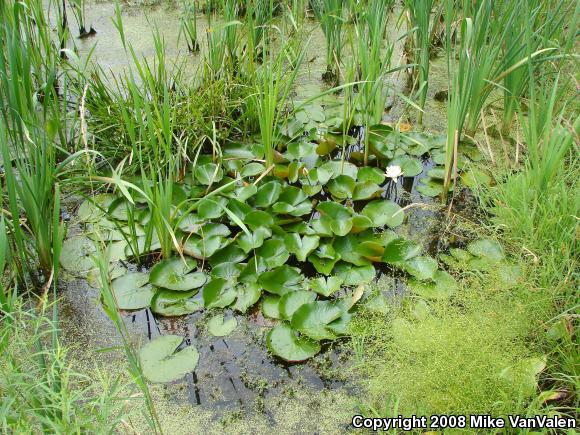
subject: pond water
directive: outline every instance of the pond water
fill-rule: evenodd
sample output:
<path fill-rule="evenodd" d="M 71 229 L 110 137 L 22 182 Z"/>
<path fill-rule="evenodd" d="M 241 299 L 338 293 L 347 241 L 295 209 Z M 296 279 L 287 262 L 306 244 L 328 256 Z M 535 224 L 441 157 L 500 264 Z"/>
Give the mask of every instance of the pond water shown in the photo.
<path fill-rule="evenodd" d="M 340 339 L 324 345 L 321 353 L 304 363 L 297 364 L 285 363 L 269 354 L 264 343 L 264 332 L 274 324 L 264 317 L 257 304 L 248 314 L 230 313 L 237 319 L 238 327 L 228 337 L 214 337 L 204 328 L 210 313 L 201 311 L 182 317 L 168 318 L 156 316 L 149 309 L 125 313 L 124 317 L 133 341 L 138 344 L 168 333 L 185 337 L 185 346 L 194 343 L 200 354 L 200 362 L 197 368 L 183 379 L 155 389 L 155 399 L 171 407 L 187 404 L 193 412 L 215 423 L 239 412 L 258 415 L 264 424 L 283 425 L 288 413 L 280 410 L 290 406 L 279 398 L 294 398 L 294 409 L 308 413 L 300 416 L 296 427 L 308 427 L 314 423 L 308 409 L 301 408 L 307 396 L 329 394 L 332 400 L 324 404 L 325 410 L 336 417 L 351 414 L 352 404 L 348 399 L 353 387 L 345 375 L 353 357 Z M 74 346 L 78 363 L 89 366 L 96 362 L 117 372 L 123 371 L 123 355 L 119 352 L 100 352 L 95 360 L 93 351 L 119 345 L 116 331 L 99 304 L 99 291 L 88 284 L 86 280 L 70 276 L 62 292 L 62 322 L 65 340 Z M 163 6 L 147 7 L 123 5 L 122 14 L 127 38 L 135 48 L 138 55 L 153 59 L 155 52 L 151 28 L 158 27 L 165 42 L 167 59 L 171 62 L 186 62 L 188 71 L 194 71 L 200 64 L 202 54 L 190 55 L 183 41 L 178 41 L 179 15 L 175 8 Z M 422 195 L 417 189 L 419 183 L 435 165 L 431 158 L 422 158 L 423 170 L 418 176 L 404 178 L 397 183 L 387 182 L 382 187 L 381 198 L 391 200 L 406 209 L 406 224 L 397 229 L 397 233 L 421 242 L 433 256 L 443 247 L 435 229 L 442 213 L 437 201 Z M 76 41 L 82 58 L 92 51 L 92 60 L 107 72 L 119 73 L 129 65 L 117 31 L 111 21 L 114 16 L 114 4 L 98 2 L 87 7 L 87 22 L 96 29 L 97 35 Z M 325 89 L 320 77 L 325 70 L 324 39 L 318 27 L 311 23 L 307 25 L 309 37 L 308 52 L 296 88 L 297 99 L 312 94 L 312 89 Z M 424 120 L 427 131 L 441 132 L 444 103 L 434 102 L 432 96 L 444 86 L 440 65 L 436 61 L 433 67 L 435 84 L 431 86 Z M 377 267 L 378 275 L 390 279 L 391 287 L 384 290 L 384 296 L 392 300 L 406 291 L 400 272 L 384 264 Z M 403 114 L 403 105 L 393 95 L 392 108 L 384 120 L 397 121 Z M 392 79 L 391 90 L 403 90 L 406 79 L 400 74 Z M 79 234 L 82 230 L 73 216 L 68 236 Z M 203 17 L 198 20 L 198 33 L 203 36 L 208 26 Z M 79 202 L 72 199 L 67 206 L 72 215 Z M 397 45 L 394 56 L 395 60 L 401 57 L 402 47 Z M 354 210 L 360 211 L 368 201 L 360 201 Z M 400 36 L 402 31 L 393 27 L 388 31 Z M 337 418 L 335 429 L 348 420 Z M 355 143 L 348 151 L 361 151 Z M 305 275 L 314 273 L 304 268 Z M 311 219 L 319 217 L 313 212 Z"/>

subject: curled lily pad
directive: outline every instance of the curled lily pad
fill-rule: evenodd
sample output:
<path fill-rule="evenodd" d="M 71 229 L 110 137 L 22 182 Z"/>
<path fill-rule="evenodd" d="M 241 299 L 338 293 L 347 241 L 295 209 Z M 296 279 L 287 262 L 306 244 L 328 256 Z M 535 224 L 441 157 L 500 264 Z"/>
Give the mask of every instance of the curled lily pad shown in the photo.
<path fill-rule="evenodd" d="M 428 256 L 418 256 L 412 258 L 408 260 L 404 263 L 404 269 L 410 274 L 416 278 L 421 281 L 425 280 L 432 279 L 438 267 L 437 263 L 432 257 Z"/>
<path fill-rule="evenodd" d="M 210 257 L 226 244 L 222 236 L 218 236 L 202 237 L 192 236 L 187 238 L 183 246 L 183 251 L 185 254 L 198 259 L 204 259 Z"/>
<path fill-rule="evenodd" d="M 199 352 L 192 346 L 188 346 L 181 350 L 176 352 L 177 349 L 183 341 L 183 337 L 175 335 L 166 335 L 157 338 L 144 345 L 139 352 L 140 363 L 143 374 L 149 381 L 159 383 L 164 383 L 176 380 L 195 369 L 199 359 Z"/>
<path fill-rule="evenodd" d="M 155 294 L 155 289 L 148 283 L 149 279 L 149 275 L 145 273 L 136 272 L 138 273 L 129 273 L 113 280 L 111 284 L 111 289 L 119 309 L 128 310 L 136 310 L 148 307 L 151 303 L 152 298 Z"/>
<path fill-rule="evenodd" d="M 96 252 L 95 243 L 90 239 L 84 236 L 75 236 L 65 240 L 63 243 L 60 258 L 60 262 L 63 268 L 72 273 L 80 274 L 82 275 L 95 268 L 95 263 L 93 258 Z"/>
<path fill-rule="evenodd" d="M 284 190 L 272 208 L 276 213 L 283 214 L 288 214 L 294 216 L 301 216 L 310 212 L 312 208 L 312 204 L 308 199 L 308 195 L 303 190 L 293 186 L 287 186 Z"/>
<path fill-rule="evenodd" d="M 212 268 L 211 274 L 212 278 L 223 278 L 234 284 L 237 280 L 241 273 L 244 269 L 244 265 L 239 263 L 229 262 L 225 262 L 219 264 Z"/>
<path fill-rule="evenodd" d="M 457 282 L 450 274 L 442 270 L 437 270 L 433 275 L 431 281 L 421 281 L 414 279 L 409 280 L 408 287 L 416 294 L 427 299 L 444 299 L 448 298 L 454 294 L 457 288 Z"/>
<path fill-rule="evenodd" d="M 171 290 L 180 291 L 186 291 L 203 286 L 207 280 L 207 276 L 202 272 L 192 272 L 198 263 L 193 259 L 189 258 L 184 259 L 177 257 L 162 261 L 154 266 L 151 270 L 150 281 L 155 286 Z"/>
<path fill-rule="evenodd" d="M 220 278 L 215 278 L 208 282 L 202 289 L 202 293 L 204 304 L 206 308 L 224 308 L 233 303 L 237 295 L 236 291 L 226 279 Z"/>
<path fill-rule="evenodd" d="M 259 300 L 262 292 L 260 286 L 255 283 L 250 283 L 248 284 L 236 286 L 237 295 L 235 303 L 232 307 L 233 309 L 238 311 L 244 313 Z"/>
<path fill-rule="evenodd" d="M 254 198 L 255 205 L 260 208 L 266 208 L 270 206 L 276 202 L 280 196 L 282 189 L 282 184 L 278 181 L 270 181 L 260 186 Z"/>
<path fill-rule="evenodd" d="M 281 296 L 292 291 L 298 290 L 303 277 L 299 269 L 286 265 L 284 265 L 272 270 L 264 273 L 258 278 L 258 282 L 267 292 Z"/>
<path fill-rule="evenodd" d="M 266 338 L 269 351 L 273 354 L 287 361 L 296 362 L 307 360 L 317 354 L 321 349 L 320 345 L 317 341 L 311 340 L 305 337 L 300 337 L 288 324 L 282 324 L 276 326 L 269 331 Z"/>
<path fill-rule="evenodd" d="M 339 175 L 339 176 L 329 181 L 327 187 L 333 197 L 339 200 L 343 200 L 345 199 L 352 198 L 353 194 L 356 184 L 355 179 L 347 175 Z"/>
<path fill-rule="evenodd" d="M 475 168 L 471 168 L 461 174 L 460 178 L 464 185 L 468 186 L 472 191 L 481 186 L 490 186 L 492 181 L 491 177 L 485 172 L 479 169 Z"/>
<path fill-rule="evenodd" d="M 238 263 L 243 261 L 248 255 L 239 247 L 235 245 L 230 245 L 221 249 L 212 255 L 210 259 L 209 258 L 209 263 L 214 267 L 222 263 Z"/>
<path fill-rule="evenodd" d="M 333 276 L 327 277 L 329 278 L 320 277 L 313 279 L 309 281 L 309 287 L 315 292 L 323 296 L 328 297 L 340 290 L 341 286 L 344 281 L 341 277 Z"/>
<path fill-rule="evenodd" d="M 330 323 L 338 319 L 342 316 L 344 310 L 341 305 L 333 301 L 314 301 L 300 306 L 294 313 L 291 320 L 291 326 L 296 330 L 314 340 L 322 340 L 326 339 L 333 340 L 337 336 L 327 327 Z"/>
<path fill-rule="evenodd" d="M 198 182 L 203 185 L 208 185 L 219 182 L 223 177 L 223 170 L 221 165 L 213 163 L 204 163 L 206 164 L 197 165 L 194 171 L 195 177 Z"/>
<path fill-rule="evenodd" d="M 334 271 L 339 278 L 343 279 L 343 281 L 345 286 L 354 286 L 372 281 L 375 277 L 376 272 L 374 267 L 372 264 L 359 267 L 351 265 L 347 263 L 340 263 L 335 266 Z"/>
<path fill-rule="evenodd" d="M 404 213 L 399 205 L 389 200 L 379 200 L 371 202 L 364 207 L 361 213 L 372 221 L 374 227 L 381 227 L 387 225 L 391 228 L 394 228 L 402 224 L 404 217 Z"/>
<path fill-rule="evenodd" d="M 428 177 L 422 179 L 417 187 L 417 190 L 421 195 L 429 197 L 434 197 L 439 195 L 443 193 L 444 189 L 444 184 L 442 180 L 439 180 Z M 451 191 L 453 187 L 451 182 L 449 189 Z"/>
<path fill-rule="evenodd" d="M 287 248 L 289 252 L 295 255 L 298 260 L 304 262 L 309 254 L 319 246 L 320 237 L 315 235 L 306 235 L 301 238 L 299 234 L 296 233 L 286 234 L 285 243 Z"/>
<path fill-rule="evenodd" d="M 421 253 L 422 249 L 419 244 L 403 238 L 397 238 L 386 245 L 381 260 L 384 262 L 395 265 L 399 265 L 408 260 L 419 255 Z"/>
<path fill-rule="evenodd" d="M 241 169 L 240 174 L 243 177 L 248 177 L 255 176 L 261 174 L 265 171 L 265 166 L 261 163 L 255 162 L 251 162 L 247 164 Z"/>
<path fill-rule="evenodd" d="M 284 319 L 290 319 L 295 311 L 301 306 L 307 303 L 313 302 L 316 298 L 316 293 L 308 291 L 302 290 L 298 290 L 286 294 L 281 297 L 279 303 L 279 312 L 283 320 Z"/>
<path fill-rule="evenodd" d="M 207 326 L 209 331 L 213 336 L 220 337 L 226 336 L 233 332 L 237 326 L 239 324 L 234 316 L 224 321 L 224 314 L 217 314 L 209 320 Z"/>
<path fill-rule="evenodd" d="M 158 315 L 169 317 L 186 315 L 203 309 L 203 303 L 201 299 L 192 297 L 197 293 L 197 290 L 192 290 L 188 292 L 167 290 L 161 290 L 156 293 L 151 302 L 151 310 Z"/>

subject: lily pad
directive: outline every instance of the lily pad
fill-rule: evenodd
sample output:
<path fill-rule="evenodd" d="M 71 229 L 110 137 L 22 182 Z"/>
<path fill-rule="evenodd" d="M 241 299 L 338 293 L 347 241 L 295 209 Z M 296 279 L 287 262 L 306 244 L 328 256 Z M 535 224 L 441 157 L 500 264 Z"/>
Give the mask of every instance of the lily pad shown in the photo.
<path fill-rule="evenodd" d="M 457 282 L 450 274 L 442 270 L 437 270 L 433 275 L 431 281 L 421 281 L 414 279 L 410 279 L 407 286 L 416 294 L 427 299 L 444 299 L 448 298 L 454 294 L 457 288 Z"/>
<path fill-rule="evenodd" d="M 300 337 L 288 324 L 282 324 L 276 326 L 269 331 L 266 338 L 268 350 L 273 354 L 287 361 L 296 362 L 307 360 L 317 354 L 321 348 L 319 343 L 304 337 Z"/>
<path fill-rule="evenodd" d="M 117 196 L 107 193 L 96 195 L 84 201 L 79 207 L 77 214 L 78 217 L 81 222 L 97 222 L 106 215 L 108 208 Z"/>
<path fill-rule="evenodd" d="M 323 214 L 320 219 L 322 225 L 328 225 L 333 233 L 338 236 L 345 236 L 351 231 L 353 224 L 352 215 L 352 211 L 346 207 L 331 201 L 318 203 L 317 209 Z"/>
<path fill-rule="evenodd" d="M 332 276 L 327 278 L 321 277 L 316 278 L 309 281 L 309 285 L 312 290 L 317 293 L 325 297 L 328 297 L 340 290 L 341 286 L 344 281 L 341 277 Z"/>
<path fill-rule="evenodd" d="M 423 170 L 423 166 L 420 160 L 416 158 L 406 155 L 402 155 L 395 158 L 389 162 L 389 166 L 393 165 L 400 167 L 404 177 L 414 177 L 420 174 Z"/>
<path fill-rule="evenodd" d="M 280 196 L 282 189 L 282 185 L 277 181 L 270 181 L 260 186 L 254 198 L 255 206 L 261 208 L 266 208 L 270 206 L 276 202 Z"/>
<path fill-rule="evenodd" d="M 404 262 L 412 258 L 417 256 L 421 253 L 422 249 L 420 245 L 416 243 L 403 238 L 397 238 L 386 245 L 381 260 L 384 262 L 395 265 L 399 265 Z"/>
<path fill-rule="evenodd" d="M 220 313 L 211 318 L 208 322 L 207 326 L 208 330 L 213 336 L 220 337 L 226 336 L 233 332 L 237 326 L 239 324 L 234 316 L 224 321 L 224 314 Z"/>
<path fill-rule="evenodd" d="M 289 252 L 295 255 L 298 260 L 302 262 L 306 261 L 307 256 L 319 246 L 320 237 L 315 235 L 306 235 L 301 238 L 299 234 L 296 233 L 286 234 L 285 243 L 287 248 Z"/>
<path fill-rule="evenodd" d="M 302 290 L 298 290 L 286 294 L 280 298 L 279 305 L 279 312 L 282 319 L 290 319 L 296 310 L 301 306 L 307 303 L 313 302 L 316 298 L 316 293 L 310 291 Z"/>
<path fill-rule="evenodd" d="M 247 253 L 262 246 L 265 240 L 272 235 L 272 231 L 268 228 L 264 227 L 257 227 L 254 232 L 249 235 L 244 232 L 237 238 L 238 247 L 239 245 L 243 250 L 246 254 Z"/>
<path fill-rule="evenodd" d="M 224 308 L 233 303 L 237 296 L 237 292 L 235 290 L 227 280 L 222 278 L 215 278 L 208 282 L 203 288 L 202 293 L 205 308 Z"/>
<path fill-rule="evenodd" d="M 277 319 L 282 319 L 282 317 L 279 308 L 279 304 L 281 297 L 277 295 L 267 295 L 263 298 L 261 306 L 263 315 L 270 318 Z"/>
<path fill-rule="evenodd" d="M 143 374 L 149 381 L 157 383 L 167 383 L 178 379 L 195 369 L 199 360 L 199 352 L 192 346 L 188 346 L 181 350 L 176 352 L 177 349 L 183 341 L 183 337 L 175 335 L 165 335 L 155 339 L 144 345 L 141 349 L 139 354 L 141 367 Z"/>
<path fill-rule="evenodd" d="M 336 336 L 328 327 L 329 324 L 342 316 L 343 312 L 343 308 L 337 303 L 333 301 L 314 301 L 300 306 L 294 313 L 291 320 L 291 326 L 296 330 L 314 340 L 322 340 L 326 339 L 333 340 Z"/>
<path fill-rule="evenodd" d="M 345 286 L 354 286 L 372 281 L 375 277 L 376 273 L 375 269 L 373 265 L 359 266 L 361 267 L 354 266 L 347 263 L 340 263 L 335 266 L 334 271 L 336 275 L 342 279 Z"/>
<path fill-rule="evenodd" d="M 149 279 L 149 275 L 145 273 L 138 272 L 134 273 L 129 273 L 113 280 L 111 284 L 111 289 L 116 301 L 118 308 L 124 310 L 136 310 L 148 307 L 155 293 L 154 287 L 148 284 Z"/>
<path fill-rule="evenodd" d="M 201 310 L 204 306 L 202 300 L 198 298 L 191 298 L 199 291 L 193 290 L 188 292 L 167 290 L 161 290 L 156 293 L 151 302 L 151 310 L 156 314 L 168 317 L 186 315 Z"/>
<path fill-rule="evenodd" d="M 384 172 L 379 169 L 375 167 L 365 166 L 367 167 L 360 168 L 358 172 L 358 182 L 369 182 L 377 184 L 382 184 L 386 178 Z"/>
<path fill-rule="evenodd" d="M 499 262 L 505 258 L 505 255 L 502 246 L 497 242 L 493 240 L 487 239 L 481 239 L 472 242 L 468 244 L 467 248 L 470 253 L 475 256 L 486 260 L 491 263 L 495 263 Z"/>
<path fill-rule="evenodd" d="M 342 200 L 347 199 L 352 197 L 356 184 L 355 179 L 347 175 L 341 175 L 331 180 L 328 184 L 327 187 L 332 196 L 338 200 Z"/>
<path fill-rule="evenodd" d="M 183 251 L 185 254 L 198 259 L 205 259 L 211 256 L 219 250 L 225 243 L 223 237 L 219 236 L 202 237 L 192 236 L 186 239 L 186 241 L 183 246 Z"/>
<path fill-rule="evenodd" d="M 432 279 L 438 267 L 436 260 L 429 256 L 418 256 L 410 259 L 405 262 L 403 268 L 410 274 L 416 278 L 421 281 L 425 280 Z"/>
<path fill-rule="evenodd" d="M 232 308 L 240 312 L 244 313 L 259 300 L 262 292 L 260 286 L 254 283 L 251 283 L 237 286 L 236 289 L 237 295 L 236 300 Z"/>
<path fill-rule="evenodd" d="M 352 194 L 352 199 L 356 201 L 365 200 L 378 196 L 383 190 L 376 184 L 369 181 L 363 182 L 357 183 Z"/>
<path fill-rule="evenodd" d="M 379 200 L 371 202 L 364 207 L 361 213 L 371 219 L 374 227 L 382 227 L 388 225 L 390 228 L 394 228 L 402 224 L 404 219 L 404 213 L 399 205 L 398 205 L 392 201 L 386 200 Z"/>
<path fill-rule="evenodd" d="M 299 269 L 286 265 L 284 265 L 272 270 L 264 273 L 259 277 L 258 282 L 264 289 L 270 293 L 281 296 L 292 291 L 298 290 L 303 277 Z"/>
<path fill-rule="evenodd" d="M 197 262 L 193 259 L 187 257 L 184 261 L 181 257 L 176 257 L 159 262 L 151 269 L 150 278 L 151 284 L 163 288 L 176 291 L 186 291 L 203 286 L 207 280 L 207 276 L 202 272 L 191 272 L 197 266 Z"/>
<path fill-rule="evenodd" d="M 87 237 L 83 236 L 75 236 L 65 240 L 63 243 L 60 258 L 60 262 L 63 268 L 72 273 L 83 275 L 87 273 L 90 270 L 95 268 L 95 263 L 93 258 L 96 252 L 95 242 Z"/>
<path fill-rule="evenodd" d="M 214 163 L 204 163 L 206 164 L 197 165 L 194 171 L 195 177 L 198 182 L 203 185 L 208 185 L 219 182 L 223 177 L 223 171 L 222 166 Z"/>

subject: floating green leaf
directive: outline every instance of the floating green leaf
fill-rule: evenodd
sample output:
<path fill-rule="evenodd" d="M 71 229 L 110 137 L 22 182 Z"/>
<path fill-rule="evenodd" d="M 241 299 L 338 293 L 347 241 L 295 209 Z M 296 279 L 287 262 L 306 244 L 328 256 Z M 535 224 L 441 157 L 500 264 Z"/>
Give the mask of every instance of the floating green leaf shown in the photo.
<path fill-rule="evenodd" d="M 286 294 L 281 297 L 279 303 L 279 312 L 282 319 L 290 319 L 295 311 L 301 306 L 307 303 L 313 302 L 316 298 L 316 293 L 304 290 L 298 290 Z"/>
<path fill-rule="evenodd" d="M 162 383 L 170 382 L 179 379 L 196 368 L 199 358 L 199 352 L 192 346 L 188 346 L 181 350 L 176 352 L 177 349 L 183 341 L 182 336 L 172 335 L 166 335 L 157 338 L 144 345 L 141 349 L 139 354 L 140 360 L 140 365 L 144 376 L 151 382 Z"/>
<path fill-rule="evenodd" d="M 95 242 L 84 236 L 75 236 L 67 239 L 63 242 L 60 258 L 60 262 L 63 268 L 70 272 L 82 275 L 86 274 L 90 270 L 95 268 L 95 263 L 93 258 L 96 252 Z"/>
<path fill-rule="evenodd" d="M 155 293 L 154 287 L 148 284 L 149 279 L 149 275 L 145 273 L 138 272 L 134 273 L 129 273 L 113 280 L 111 284 L 111 289 L 119 309 L 128 310 L 135 310 L 145 308 L 149 306 Z"/>
<path fill-rule="evenodd" d="M 233 309 L 238 311 L 244 313 L 259 300 L 262 292 L 260 286 L 254 283 L 250 283 L 243 285 L 238 285 L 236 288 L 237 295 L 235 303 L 232 307 Z"/>
<path fill-rule="evenodd" d="M 279 304 L 281 297 L 277 295 L 265 295 L 262 301 L 261 308 L 262 306 L 262 312 L 265 317 L 276 319 L 282 319 L 282 317 L 279 308 Z"/>
<path fill-rule="evenodd" d="M 334 198 L 341 200 L 347 199 L 352 197 L 356 184 L 355 179 L 347 175 L 341 175 L 329 181 L 327 187 Z"/>
<path fill-rule="evenodd" d="M 277 181 L 272 181 L 262 184 L 254 197 L 255 205 L 261 208 L 266 208 L 270 206 L 278 200 L 282 191 L 282 185 Z"/>
<path fill-rule="evenodd" d="M 190 258 L 183 259 L 179 257 L 168 259 L 158 263 L 151 269 L 150 282 L 155 286 L 171 290 L 180 291 L 186 291 L 203 286 L 207 280 L 207 276 L 202 272 L 191 272 L 196 267 L 197 263 L 194 259 Z"/>
<path fill-rule="evenodd" d="M 241 247 L 246 254 L 253 250 L 258 248 L 263 245 L 265 239 L 266 239 L 272 235 L 272 231 L 268 228 L 262 227 L 258 227 L 249 235 L 243 232 L 237 239 L 237 245 Z"/>
<path fill-rule="evenodd" d="M 214 163 L 204 163 L 206 164 L 196 165 L 194 171 L 195 177 L 198 182 L 203 185 L 208 185 L 219 182 L 223 177 L 223 171 L 222 166 Z"/>
<path fill-rule="evenodd" d="M 369 265 L 357 267 L 347 263 L 340 263 L 335 266 L 334 271 L 338 277 L 342 279 L 345 286 L 354 286 L 372 281 L 375 277 L 376 273 L 375 269 L 373 265 Z"/>
<path fill-rule="evenodd" d="M 405 262 L 403 268 L 410 274 L 416 278 L 421 281 L 424 280 L 432 279 L 438 267 L 437 263 L 432 257 L 426 256 L 418 256 L 410 259 Z"/>
<path fill-rule="evenodd" d="M 289 252 L 295 255 L 298 260 L 304 262 L 309 254 L 319 246 L 320 236 L 310 235 L 312 236 L 306 235 L 301 238 L 299 234 L 296 233 L 286 234 L 285 240 L 285 244 Z"/>
<path fill-rule="evenodd" d="M 416 294 L 427 299 L 445 299 L 453 295 L 457 288 L 457 282 L 450 274 L 442 270 L 437 270 L 433 275 L 431 281 L 421 281 L 414 279 L 410 279 L 407 286 Z"/>
<path fill-rule="evenodd" d="M 208 282 L 203 288 L 202 293 L 205 308 L 224 308 L 233 303 L 237 296 L 237 292 L 235 290 L 227 280 L 222 278 L 215 278 Z"/>
<path fill-rule="evenodd" d="M 317 342 L 304 337 L 299 337 L 295 331 L 287 324 L 282 324 L 276 326 L 269 331 L 266 338 L 268 349 L 275 355 L 285 360 L 293 362 L 303 361 L 312 357 L 320 351 L 320 344 Z"/>
<path fill-rule="evenodd" d="M 341 277 L 333 276 L 327 277 L 329 278 L 320 277 L 310 280 L 309 283 L 310 288 L 315 292 L 323 296 L 328 297 L 340 290 L 341 286 L 344 281 Z"/>
<path fill-rule="evenodd" d="M 169 317 L 174 316 L 180 316 L 192 313 L 203 309 L 203 304 L 202 300 L 198 298 L 194 299 L 192 298 L 197 292 L 197 290 L 193 290 L 188 292 L 167 290 L 161 290 L 156 293 L 151 302 L 151 310 L 156 314 Z"/>
<path fill-rule="evenodd" d="M 208 330 L 213 336 L 220 337 L 226 336 L 233 332 L 237 326 L 239 324 L 234 316 L 224 321 L 224 315 L 221 313 L 212 317 L 208 322 L 207 326 Z"/>
<path fill-rule="evenodd" d="M 286 265 L 284 265 L 272 270 L 264 273 L 258 278 L 258 283 L 268 292 L 281 296 L 289 292 L 294 291 L 299 289 L 299 285 L 303 278 L 299 269 Z"/>
<path fill-rule="evenodd" d="M 364 207 L 361 213 L 372 221 L 374 227 L 382 227 L 387 225 L 391 228 L 394 228 L 402 224 L 404 217 L 404 213 L 399 205 L 389 200 L 379 200 L 371 202 Z"/>
<path fill-rule="evenodd" d="M 314 301 L 300 306 L 294 313 L 291 320 L 291 326 L 296 330 L 314 340 L 335 339 L 336 335 L 327 327 L 329 323 L 341 317 L 343 313 L 343 307 L 339 304 L 333 301 Z"/>

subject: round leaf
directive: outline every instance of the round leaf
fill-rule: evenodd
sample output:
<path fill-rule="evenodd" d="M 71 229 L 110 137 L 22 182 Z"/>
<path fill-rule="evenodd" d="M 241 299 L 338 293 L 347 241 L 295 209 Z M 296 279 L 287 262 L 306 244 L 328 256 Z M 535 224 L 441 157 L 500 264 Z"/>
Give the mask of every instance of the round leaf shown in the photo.
<path fill-rule="evenodd" d="M 295 331 L 291 327 L 286 324 L 282 324 L 273 328 L 268 332 L 266 340 L 268 349 L 275 355 L 285 360 L 293 362 L 303 361 L 312 357 L 320 351 L 320 344 L 317 342 L 304 337 L 299 337 Z"/>
<path fill-rule="evenodd" d="M 220 313 L 211 318 L 208 322 L 207 326 L 209 331 L 213 336 L 220 337 L 226 336 L 230 334 L 237 327 L 238 323 L 235 317 L 232 317 L 224 321 L 224 315 Z"/>
<path fill-rule="evenodd" d="M 177 352 L 176 350 L 184 340 L 181 336 L 173 335 L 166 335 L 157 338 L 144 345 L 141 349 L 139 355 L 141 368 L 144 376 L 151 382 L 162 383 L 170 382 L 179 379 L 196 368 L 199 358 L 199 353 L 193 346 L 189 346 Z"/>

